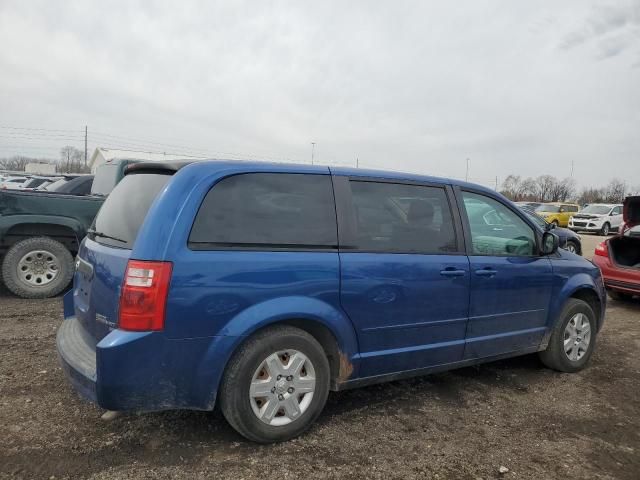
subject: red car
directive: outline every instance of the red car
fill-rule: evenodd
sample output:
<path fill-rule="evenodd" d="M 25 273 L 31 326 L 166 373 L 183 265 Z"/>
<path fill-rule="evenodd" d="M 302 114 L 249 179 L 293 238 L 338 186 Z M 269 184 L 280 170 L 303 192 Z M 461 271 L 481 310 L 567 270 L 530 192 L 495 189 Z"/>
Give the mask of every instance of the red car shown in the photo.
<path fill-rule="evenodd" d="M 634 196 L 625 198 L 623 213 L 624 224 L 620 230 L 620 234 L 602 242 L 596 247 L 593 262 L 601 269 L 606 289 L 611 297 L 618 300 L 627 299 L 634 295 L 640 295 L 640 196 Z"/>

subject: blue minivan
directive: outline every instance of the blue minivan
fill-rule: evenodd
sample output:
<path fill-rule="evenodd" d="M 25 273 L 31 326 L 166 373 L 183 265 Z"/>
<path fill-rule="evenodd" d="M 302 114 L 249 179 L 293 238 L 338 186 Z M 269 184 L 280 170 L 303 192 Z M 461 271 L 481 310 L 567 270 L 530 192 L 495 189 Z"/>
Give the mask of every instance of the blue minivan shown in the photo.
<path fill-rule="evenodd" d="M 391 172 L 253 162 L 206 161 L 191 163 L 141 163 L 129 165 L 126 176 L 105 201 L 78 253 L 73 290 L 64 297 L 65 318 L 57 334 L 57 348 L 68 379 L 80 393 L 107 410 L 213 409 L 217 403 L 231 426 L 250 440 L 267 443 L 289 439 L 304 432 L 321 413 L 329 392 L 537 352 L 546 366 L 565 372 L 577 372 L 588 363 L 604 319 L 606 297 L 600 272 L 590 261 L 558 248 L 558 237 L 538 227 L 526 214 L 495 191 L 460 181 Z"/>

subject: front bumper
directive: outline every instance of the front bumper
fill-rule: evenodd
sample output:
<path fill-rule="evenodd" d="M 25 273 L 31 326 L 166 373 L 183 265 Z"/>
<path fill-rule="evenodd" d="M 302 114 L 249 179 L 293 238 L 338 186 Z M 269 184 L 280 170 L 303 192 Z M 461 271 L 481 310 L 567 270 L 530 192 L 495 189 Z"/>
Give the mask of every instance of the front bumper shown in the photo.
<path fill-rule="evenodd" d="M 581 221 L 578 225 L 574 222 L 569 222 L 568 228 L 574 231 L 586 231 L 597 232 L 601 230 L 605 222 L 599 221 L 601 222 L 595 222 L 591 220 Z"/>

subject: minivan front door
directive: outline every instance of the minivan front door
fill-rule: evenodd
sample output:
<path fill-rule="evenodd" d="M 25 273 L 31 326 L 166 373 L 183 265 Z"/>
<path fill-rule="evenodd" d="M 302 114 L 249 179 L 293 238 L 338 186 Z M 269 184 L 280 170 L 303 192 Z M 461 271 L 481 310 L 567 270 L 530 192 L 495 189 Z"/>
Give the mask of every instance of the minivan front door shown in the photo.
<path fill-rule="evenodd" d="M 341 304 L 356 328 L 361 353 L 360 376 L 367 377 L 411 370 L 456 362 L 462 360 L 469 303 L 469 264 L 460 241 L 461 224 L 450 208 L 453 197 L 444 185 L 417 185 L 341 177 L 335 177 L 341 249 L 340 253 L 341 275 Z"/>
<path fill-rule="evenodd" d="M 468 239 L 467 243 L 470 265 L 470 311 L 464 359 L 489 357 L 538 347 L 546 329 L 547 315 L 552 289 L 552 267 L 549 258 L 538 256 L 534 229 L 509 207 L 501 202 L 484 194 L 462 191 L 462 197 L 467 220 Z"/>

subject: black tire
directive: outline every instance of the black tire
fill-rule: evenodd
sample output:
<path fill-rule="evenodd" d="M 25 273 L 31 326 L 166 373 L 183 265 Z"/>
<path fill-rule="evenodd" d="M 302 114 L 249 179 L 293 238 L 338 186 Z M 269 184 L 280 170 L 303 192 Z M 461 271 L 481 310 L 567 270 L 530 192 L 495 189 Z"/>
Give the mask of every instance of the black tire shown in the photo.
<path fill-rule="evenodd" d="M 330 367 L 324 350 L 314 337 L 299 328 L 283 325 L 268 328 L 253 335 L 234 353 L 225 370 L 218 395 L 220 407 L 225 418 L 232 427 L 247 439 L 260 443 L 269 443 L 285 441 L 298 436 L 307 430 L 320 414 L 325 405 L 329 391 Z M 311 402 L 301 416 L 286 425 L 277 426 L 269 425 L 260 420 L 252 409 L 249 388 L 254 374 L 266 358 L 272 354 L 286 350 L 296 350 L 304 354 L 311 362 L 315 371 L 316 383 Z"/>
<path fill-rule="evenodd" d="M 610 224 L 607 222 L 605 222 L 602 227 L 599 233 L 599 234 L 603 236 L 607 236 L 610 232 Z"/>
<path fill-rule="evenodd" d="M 596 342 L 596 318 L 592 309 L 589 304 L 579 299 L 571 298 L 566 303 L 552 332 L 547 349 L 539 353 L 540 358 L 545 365 L 549 368 L 563 372 L 570 373 L 576 372 L 582 370 L 588 362 L 593 352 Z M 564 345 L 564 333 L 568 323 L 577 313 L 583 313 L 587 318 L 589 323 L 591 335 L 588 347 L 582 357 L 577 360 L 570 360 L 565 352 Z"/>
<path fill-rule="evenodd" d="M 33 299 L 53 297 L 66 289 L 73 277 L 74 271 L 74 261 L 72 255 L 63 244 L 49 237 L 33 237 L 21 241 L 13 245 L 5 255 L 2 265 L 2 277 L 6 286 L 11 292 L 20 297 Z M 56 259 L 58 272 L 50 282 L 40 286 L 28 283 L 19 277 L 18 269 L 20 260 L 30 252 L 39 251 L 51 252 Z"/>
<path fill-rule="evenodd" d="M 559 227 L 559 222 L 558 220 L 554 220 L 551 222 L 554 226 L 555 225 L 556 228 Z"/>
<path fill-rule="evenodd" d="M 573 253 L 580 255 L 580 249 L 576 241 L 571 240 L 567 240 L 564 248 L 569 251 L 571 251 L 570 248 L 571 246 L 573 249 Z"/>
<path fill-rule="evenodd" d="M 610 297 L 615 300 L 620 301 L 628 301 L 632 299 L 632 295 L 622 292 L 614 290 L 608 290 L 607 292 Z"/>

